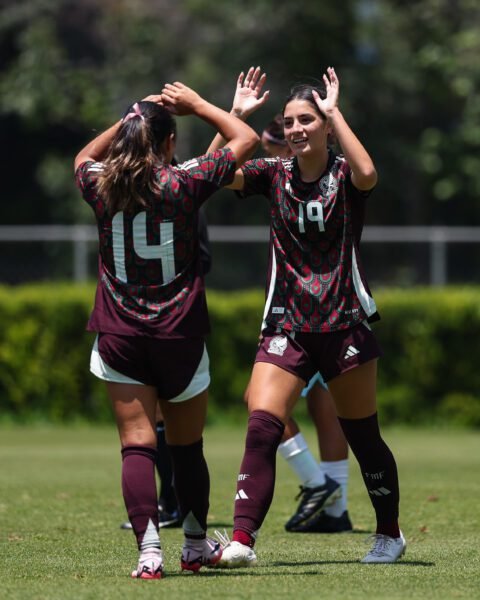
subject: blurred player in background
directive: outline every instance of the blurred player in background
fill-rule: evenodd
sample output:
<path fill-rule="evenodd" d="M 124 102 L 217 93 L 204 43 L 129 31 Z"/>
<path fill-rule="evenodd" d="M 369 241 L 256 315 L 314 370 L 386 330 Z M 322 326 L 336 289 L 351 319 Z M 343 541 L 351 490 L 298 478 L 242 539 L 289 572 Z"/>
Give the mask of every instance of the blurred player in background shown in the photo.
<path fill-rule="evenodd" d="M 151 96 L 129 107 L 125 117 L 80 150 L 75 161 L 76 180 L 83 197 L 95 213 L 99 234 L 99 278 L 94 308 L 87 328 L 98 333 L 91 356 L 91 371 L 105 381 L 116 419 L 122 448 L 122 491 L 139 550 L 139 562 L 131 577 L 158 580 L 163 574 L 163 559 L 159 537 L 158 500 L 155 480 L 156 440 L 155 424 L 157 403 L 161 407 L 166 429 L 166 440 L 172 461 L 176 493 L 183 518 L 184 542 L 181 558 L 181 568 L 193 572 L 219 560 L 222 552 L 220 545 L 206 536 L 210 480 L 203 450 L 203 436 L 210 379 L 208 358 L 204 338 L 209 329 L 203 274 L 200 261 L 197 219 L 200 207 L 213 192 L 232 181 L 235 171 L 252 153 L 259 137 L 244 123 L 201 98 L 197 93 L 180 83 L 166 84 L 161 95 Z M 227 147 L 217 152 L 195 158 L 177 167 L 170 166 L 176 143 L 176 125 L 171 112 L 181 115 L 193 114 L 214 126 L 227 140 Z"/>
<path fill-rule="evenodd" d="M 276 453 L 289 418 L 303 387 L 317 371 L 321 372 L 334 399 L 339 420 L 348 443 L 358 461 L 377 521 L 372 548 L 362 559 L 362 563 L 393 563 L 405 553 L 406 543 L 399 526 L 399 485 L 395 459 L 380 435 L 377 413 L 376 394 L 377 360 L 382 353 L 368 323 L 378 318 L 375 303 L 368 288 L 359 252 L 367 199 L 377 182 L 376 169 L 368 153 L 348 125 L 338 107 L 339 79 L 332 67 L 323 76 L 324 88 L 301 84 L 292 89 L 283 109 L 284 134 L 292 154 L 292 159 L 273 158 L 250 160 L 237 171 L 231 188 L 247 195 L 261 194 L 268 198 L 271 217 L 271 256 L 262 334 L 249 386 L 249 416 L 244 455 L 237 481 L 234 515 L 233 540 L 224 539 L 224 553 L 217 566 L 244 567 L 256 565 L 255 540 L 272 501 L 275 481 Z M 253 68 L 238 78 L 237 92 L 249 99 L 244 104 L 251 113 L 265 102 L 267 94 L 260 95 L 265 76 Z M 328 138 L 333 133 L 343 153 L 337 156 L 328 146 Z M 218 134 L 208 150 L 214 150 L 222 146 L 224 142 Z"/>

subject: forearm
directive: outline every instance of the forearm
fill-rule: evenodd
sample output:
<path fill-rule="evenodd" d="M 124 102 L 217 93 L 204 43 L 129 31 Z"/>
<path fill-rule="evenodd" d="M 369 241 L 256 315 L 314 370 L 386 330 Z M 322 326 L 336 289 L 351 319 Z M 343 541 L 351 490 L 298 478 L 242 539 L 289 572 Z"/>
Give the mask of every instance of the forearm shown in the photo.
<path fill-rule="evenodd" d="M 101 161 L 105 156 L 111 143 L 122 121 L 120 120 L 108 129 L 100 134 L 85 146 L 77 155 L 75 162 L 75 169 L 83 162 L 87 160 Z"/>
<path fill-rule="evenodd" d="M 226 143 L 232 139 L 238 137 L 242 137 L 251 138 L 254 133 L 252 129 L 237 117 L 212 104 L 202 98 L 202 102 L 198 104 L 195 111 L 196 115 L 213 126 L 217 129 L 222 140 Z"/>
<path fill-rule="evenodd" d="M 207 150 L 207 153 L 213 152 L 224 147 L 228 143 L 224 136 L 220 132 L 216 134 Z M 232 108 L 229 114 L 235 116 L 242 121 L 245 122 L 246 118 L 239 114 Z"/>
<path fill-rule="evenodd" d="M 327 116 L 328 121 L 332 128 L 333 132 L 352 171 L 352 179 L 354 184 L 358 189 L 367 190 L 375 186 L 377 179 L 377 175 L 373 161 L 364 147 L 349 126 L 338 108 L 336 108 Z"/>

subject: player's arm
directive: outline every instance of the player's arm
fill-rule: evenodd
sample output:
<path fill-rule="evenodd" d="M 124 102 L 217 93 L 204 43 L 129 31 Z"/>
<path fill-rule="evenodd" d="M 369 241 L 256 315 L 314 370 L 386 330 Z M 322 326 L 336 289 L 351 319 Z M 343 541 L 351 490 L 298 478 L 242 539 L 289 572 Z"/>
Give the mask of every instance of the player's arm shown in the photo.
<path fill-rule="evenodd" d="M 208 102 L 190 88 L 179 82 L 171 84 L 166 84 L 162 92 L 162 97 L 164 105 L 176 114 L 181 115 L 193 114 L 215 127 L 235 156 L 237 165 L 241 166 L 253 153 L 259 141 L 259 137 L 251 127 L 235 116 Z"/>
<path fill-rule="evenodd" d="M 77 155 L 74 162 L 74 170 L 76 171 L 80 164 L 87 161 L 102 161 L 106 154 L 110 145 L 122 122 L 121 120 L 120 120 L 104 132 L 100 134 L 85 146 Z"/>
<path fill-rule="evenodd" d="M 328 76 L 324 74 L 323 78 L 326 88 L 327 95 L 325 99 L 321 99 L 319 95 L 314 91 L 313 94 L 318 107 L 325 116 L 334 134 L 351 169 L 352 173 L 351 179 L 354 186 L 359 190 L 366 191 L 371 189 L 376 185 L 377 179 L 377 173 L 373 161 L 364 147 L 348 125 L 338 107 L 339 81 L 334 69 L 330 67 L 327 70 Z"/>
<path fill-rule="evenodd" d="M 266 80 L 266 74 L 262 72 L 260 67 L 253 68 L 253 66 L 248 69 L 246 76 L 242 70 L 237 80 L 236 88 L 232 106 L 231 113 L 242 121 L 246 121 L 249 116 L 264 104 L 268 100 L 269 94 L 268 90 L 261 94 L 264 85 Z M 220 133 L 215 136 L 206 152 L 213 152 L 227 145 L 230 145 Z M 244 186 L 244 178 L 242 170 L 238 169 L 235 174 L 233 182 L 226 188 L 237 190 L 242 190 Z"/>

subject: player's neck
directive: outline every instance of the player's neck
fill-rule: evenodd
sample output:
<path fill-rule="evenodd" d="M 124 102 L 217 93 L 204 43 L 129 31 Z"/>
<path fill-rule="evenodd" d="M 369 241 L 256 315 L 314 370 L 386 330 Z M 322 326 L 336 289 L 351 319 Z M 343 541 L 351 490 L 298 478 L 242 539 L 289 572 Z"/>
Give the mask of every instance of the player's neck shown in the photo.
<path fill-rule="evenodd" d="M 315 153 L 314 155 L 297 157 L 301 179 L 305 182 L 313 182 L 320 178 L 327 166 L 328 162 L 328 149 L 326 148 L 320 153 Z"/>

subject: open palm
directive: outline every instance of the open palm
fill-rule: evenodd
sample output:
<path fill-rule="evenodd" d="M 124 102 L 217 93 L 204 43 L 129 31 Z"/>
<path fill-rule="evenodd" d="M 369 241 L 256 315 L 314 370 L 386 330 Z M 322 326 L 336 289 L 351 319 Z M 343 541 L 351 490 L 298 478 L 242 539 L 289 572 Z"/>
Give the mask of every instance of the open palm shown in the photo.
<path fill-rule="evenodd" d="M 339 88 L 339 81 L 334 69 L 335 68 L 329 67 L 327 69 L 327 74 L 322 75 L 326 91 L 326 98 L 322 99 L 317 92 L 313 91 L 314 98 L 319 109 L 326 117 L 338 106 Z"/>
<path fill-rule="evenodd" d="M 246 75 L 242 71 L 238 77 L 236 90 L 233 102 L 232 111 L 235 115 L 245 118 L 247 117 L 265 103 L 268 98 L 269 90 L 262 95 L 261 94 L 262 89 L 266 80 L 266 74 L 262 72 L 260 67 L 250 67 Z"/>

